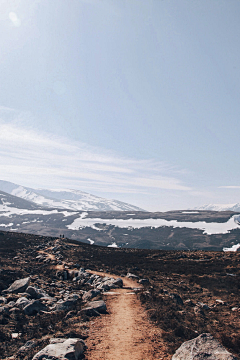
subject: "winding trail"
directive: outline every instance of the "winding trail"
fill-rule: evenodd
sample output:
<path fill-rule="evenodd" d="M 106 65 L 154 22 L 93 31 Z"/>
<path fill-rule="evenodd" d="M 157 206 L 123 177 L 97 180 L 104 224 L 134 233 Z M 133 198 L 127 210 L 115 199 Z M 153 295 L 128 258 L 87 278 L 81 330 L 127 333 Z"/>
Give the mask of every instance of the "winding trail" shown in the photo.
<path fill-rule="evenodd" d="M 87 342 L 88 349 L 85 355 L 85 360 L 170 360 L 171 356 L 167 354 L 162 341 L 161 330 L 148 321 L 147 314 L 133 290 L 141 286 L 133 280 L 125 277 L 120 277 L 123 281 L 123 288 L 114 290 L 104 293 L 103 297 L 107 305 L 108 314 L 92 319 L 89 324 L 89 330 Z M 115 278 L 120 278 L 116 275 L 107 273 L 87 270 L 88 272 L 102 276 L 107 276 Z M 39 253 L 45 254 L 54 261 L 56 256 L 46 251 L 39 251 Z M 55 265 L 55 269 L 64 269 L 64 265 Z"/>
<path fill-rule="evenodd" d="M 149 323 L 146 313 L 136 295 L 132 289 L 140 285 L 130 279 L 122 278 L 124 284 L 124 288 L 105 293 L 104 298 L 107 304 L 108 314 L 101 316 L 90 321 L 89 336 L 87 340 L 88 349 L 85 358 L 88 360 L 147 360 L 159 359 L 166 360 L 170 358 L 164 350 L 161 340 L 161 330 Z M 97 272 L 91 272 L 103 276 L 119 277 L 114 275 Z"/>

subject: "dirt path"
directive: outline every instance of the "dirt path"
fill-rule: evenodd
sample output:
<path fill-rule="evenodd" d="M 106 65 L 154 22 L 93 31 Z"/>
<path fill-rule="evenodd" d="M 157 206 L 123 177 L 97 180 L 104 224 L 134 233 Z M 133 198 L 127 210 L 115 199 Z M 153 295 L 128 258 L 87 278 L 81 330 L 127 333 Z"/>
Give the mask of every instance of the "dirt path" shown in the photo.
<path fill-rule="evenodd" d="M 105 293 L 104 298 L 107 305 L 108 314 L 102 315 L 98 318 L 94 318 L 90 321 L 89 332 L 87 342 L 88 349 L 85 356 L 85 360 L 154 360 L 152 359 L 170 360 L 171 356 L 167 355 L 161 340 L 161 330 L 149 323 L 146 313 L 133 290 L 141 287 L 138 283 L 131 279 L 123 277 L 123 288 L 115 290 Z M 87 270 L 88 272 L 102 276 L 107 276 L 115 278 L 119 278 L 119 276 L 112 274 Z M 54 255 L 46 251 L 38 251 L 48 255 L 51 259 L 55 259 Z M 54 268 L 63 269 L 65 265 L 56 265 Z"/>
<path fill-rule="evenodd" d="M 109 314 L 93 319 L 90 324 L 89 336 L 87 342 L 88 349 L 86 356 L 86 360 L 145 360 L 162 359 L 166 360 L 171 358 L 164 352 L 161 342 L 161 331 L 148 322 L 146 313 L 136 295 L 131 289 L 124 288 L 112 291 L 104 295 Z M 124 286 L 128 287 L 130 286 L 135 288 L 139 285 L 132 280 L 123 278 Z M 111 273 L 106 275 L 114 277 Z M 105 274 L 98 272 L 98 274 L 105 275 Z"/>

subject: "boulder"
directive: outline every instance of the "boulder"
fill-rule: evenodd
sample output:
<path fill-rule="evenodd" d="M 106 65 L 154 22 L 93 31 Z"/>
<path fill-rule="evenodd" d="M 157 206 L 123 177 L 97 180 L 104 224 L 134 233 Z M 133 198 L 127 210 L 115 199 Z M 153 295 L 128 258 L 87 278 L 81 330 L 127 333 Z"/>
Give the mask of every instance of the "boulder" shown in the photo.
<path fill-rule="evenodd" d="M 112 282 L 112 284 L 118 287 L 122 288 L 123 286 L 123 280 L 120 278 L 116 278 L 118 279 L 114 279 Z"/>
<path fill-rule="evenodd" d="M 201 360 L 205 359 L 210 360 L 237 360 L 237 358 L 230 353 L 216 340 L 214 338 L 211 334 L 207 333 L 203 333 L 196 338 L 189 341 L 184 342 L 175 353 L 172 358 L 172 360 Z"/>
<path fill-rule="evenodd" d="M 106 303 L 102 300 L 98 300 L 100 301 L 92 301 L 87 304 L 87 307 L 90 308 L 94 309 L 95 310 L 100 313 L 105 314 L 107 310 L 106 305 Z"/>
<path fill-rule="evenodd" d="M 84 301 L 88 301 L 97 296 L 100 294 L 100 290 L 97 290 L 94 289 L 90 290 L 83 295 L 82 300 Z"/>
<path fill-rule="evenodd" d="M 72 309 L 80 298 L 81 297 L 77 294 L 71 294 L 63 300 L 58 301 L 56 304 L 55 310 L 60 311 L 64 311 Z"/>
<path fill-rule="evenodd" d="M 40 312 L 41 311 L 48 311 L 48 310 L 47 306 L 40 301 L 39 300 L 35 300 L 23 308 L 23 310 L 25 314 L 30 316 Z"/>
<path fill-rule="evenodd" d="M 86 348 L 86 346 L 83 340 L 75 338 L 70 338 L 68 339 L 52 339 L 51 344 L 48 345 L 43 349 L 36 354 L 35 355 L 32 360 L 41 360 L 45 359 L 62 360 L 79 360 L 81 357 Z"/>
<path fill-rule="evenodd" d="M 80 311 L 80 315 L 84 314 L 88 316 L 99 316 L 101 312 L 103 314 L 107 312 L 107 310 L 105 302 L 102 300 L 98 300 L 100 301 L 93 301 L 88 303 L 87 306 Z"/>
<path fill-rule="evenodd" d="M 29 284 L 30 280 L 30 277 L 28 277 L 23 279 L 17 280 L 13 283 L 11 285 L 6 291 L 6 292 L 11 293 L 19 293 L 24 292 L 27 288 Z"/>

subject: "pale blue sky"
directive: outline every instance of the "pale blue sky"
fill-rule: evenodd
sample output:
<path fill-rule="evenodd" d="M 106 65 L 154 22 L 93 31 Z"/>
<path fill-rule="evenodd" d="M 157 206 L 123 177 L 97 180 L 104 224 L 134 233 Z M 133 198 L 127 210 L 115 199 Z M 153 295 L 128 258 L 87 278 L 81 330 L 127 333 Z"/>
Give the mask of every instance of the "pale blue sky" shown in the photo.
<path fill-rule="evenodd" d="M 189 208 L 209 203 L 231 203 L 240 202 L 239 160 L 240 106 L 240 0 L 12 0 L 0 1 L 0 178 L 33 187 L 64 188 L 74 188 L 109 198 L 113 198 L 135 204 L 148 210 L 164 210 Z"/>

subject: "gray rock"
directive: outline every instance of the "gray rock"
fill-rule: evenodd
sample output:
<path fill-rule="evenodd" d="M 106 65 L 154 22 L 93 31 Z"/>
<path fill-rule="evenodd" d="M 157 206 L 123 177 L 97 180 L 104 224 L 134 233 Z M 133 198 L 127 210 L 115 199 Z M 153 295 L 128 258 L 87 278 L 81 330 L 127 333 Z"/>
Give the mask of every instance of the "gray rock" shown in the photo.
<path fill-rule="evenodd" d="M 55 310 L 60 311 L 64 311 L 72 309 L 75 305 L 77 301 L 77 300 L 73 298 L 74 299 L 69 298 L 65 300 L 63 300 L 65 301 L 61 300 L 56 303 Z"/>
<path fill-rule="evenodd" d="M 5 305 L 9 308 L 15 307 L 16 304 L 15 301 L 11 301 L 7 304 Z"/>
<path fill-rule="evenodd" d="M 28 293 L 32 299 L 39 299 L 43 297 L 49 297 L 49 295 L 44 291 L 43 290 L 36 287 L 30 286 L 28 286 L 26 290 L 26 293 Z"/>
<path fill-rule="evenodd" d="M 31 349 L 35 347 L 36 345 L 35 341 L 31 340 L 30 340 L 26 342 L 23 346 L 19 348 L 18 353 L 24 353 Z"/>
<path fill-rule="evenodd" d="M 107 310 L 106 305 L 106 303 L 102 300 L 98 300 L 100 301 L 92 301 L 87 304 L 87 307 L 90 308 L 94 309 L 95 310 L 100 313 L 105 314 Z"/>
<path fill-rule="evenodd" d="M 207 304 L 200 302 L 198 302 L 197 305 L 198 306 L 203 309 L 205 310 L 209 310 L 209 306 Z"/>
<path fill-rule="evenodd" d="M 202 308 L 197 305 L 194 307 L 194 313 L 198 316 L 203 316 L 204 318 L 205 314 Z"/>
<path fill-rule="evenodd" d="M 188 299 L 184 301 L 184 304 L 188 306 L 195 306 L 195 305 L 191 299 Z"/>
<path fill-rule="evenodd" d="M 34 356 L 32 360 L 41 360 L 45 359 L 60 360 L 79 360 L 86 348 L 86 346 L 83 340 L 74 338 L 71 338 L 67 339 L 54 339 L 60 342 L 53 342 L 40 351 Z"/>
<path fill-rule="evenodd" d="M 110 284 L 111 284 L 115 287 L 117 287 L 122 288 L 123 286 L 123 280 L 120 278 L 116 278 L 118 279 L 112 279 L 110 280 Z M 111 288 L 111 285 L 110 286 Z"/>
<path fill-rule="evenodd" d="M 90 290 L 83 295 L 82 300 L 84 301 L 88 301 L 97 296 L 101 293 L 100 290 L 93 289 L 91 290 Z"/>
<path fill-rule="evenodd" d="M 67 280 L 69 277 L 68 270 L 64 270 L 63 273 L 63 280 Z"/>
<path fill-rule="evenodd" d="M 24 297 L 19 298 L 16 302 L 15 305 L 21 309 L 22 309 L 31 303 L 30 300 L 29 300 L 26 298 Z"/>
<path fill-rule="evenodd" d="M 9 312 L 10 314 L 17 315 L 21 313 L 21 311 L 18 307 L 14 307 L 10 309 Z"/>
<path fill-rule="evenodd" d="M 35 300 L 23 308 L 23 310 L 25 314 L 30 316 L 40 312 L 41 311 L 48 311 L 48 307 L 39 300 Z"/>
<path fill-rule="evenodd" d="M 71 294 L 67 296 L 66 300 L 70 300 L 77 301 L 81 298 L 79 294 L 75 293 L 71 293 Z"/>
<path fill-rule="evenodd" d="M 138 282 L 142 285 L 144 285 L 149 284 L 149 280 L 144 278 L 145 279 L 140 279 Z"/>
<path fill-rule="evenodd" d="M 0 304 L 6 304 L 7 303 L 7 299 L 4 297 L 0 297 Z"/>
<path fill-rule="evenodd" d="M 30 280 L 30 277 L 28 277 L 23 279 L 17 280 L 12 284 L 11 285 L 6 291 L 9 293 L 19 293 L 24 292 L 27 288 L 29 284 Z"/>
<path fill-rule="evenodd" d="M 106 283 L 102 283 L 98 285 L 97 288 L 97 289 L 101 290 L 106 291 L 110 290 L 110 286 Z"/>
<path fill-rule="evenodd" d="M 127 273 L 126 277 L 134 280 L 139 280 L 139 277 L 131 273 Z"/>
<path fill-rule="evenodd" d="M 5 315 L 9 313 L 9 307 L 7 306 L 1 306 L 0 309 L 0 315 Z"/>
<path fill-rule="evenodd" d="M 184 342 L 180 347 L 175 353 L 172 358 L 172 360 L 201 360 L 205 359 L 210 360 L 237 360 L 237 358 L 231 354 L 216 340 L 214 338 L 211 334 L 207 333 L 203 333 L 196 338 L 189 341 Z"/>
<path fill-rule="evenodd" d="M 78 271 L 74 270 L 69 270 L 71 271 L 68 271 L 69 278 L 72 279 L 77 277 L 78 275 Z"/>
<path fill-rule="evenodd" d="M 86 315 L 90 317 L 95 316 L 100 316 L 100 313 L 94 309 L 90 307 L 86 307 L 88 308 L 83 308 L 82 310 L 77 313 L 77 315 Z"/>
<path fill-rule="evenodd" d="M 169 295 L 172 299 L 176 301 L 177 304 L 182 305 L 183 305 L 183 301 L 181 297 L 179 295 L 175 293 L 170 293 Z"/>
<path fill-rule="evenodd" d="M 66 320 L 71 318 L 76 315 L 75 311 L 73 310 L 71 311 L 70 311 L 66 314 L 65 318 Z"/>

